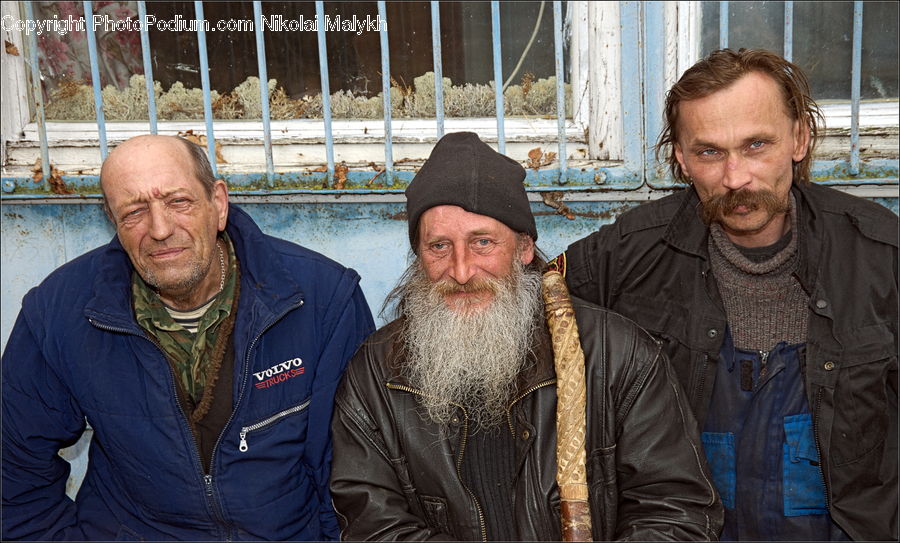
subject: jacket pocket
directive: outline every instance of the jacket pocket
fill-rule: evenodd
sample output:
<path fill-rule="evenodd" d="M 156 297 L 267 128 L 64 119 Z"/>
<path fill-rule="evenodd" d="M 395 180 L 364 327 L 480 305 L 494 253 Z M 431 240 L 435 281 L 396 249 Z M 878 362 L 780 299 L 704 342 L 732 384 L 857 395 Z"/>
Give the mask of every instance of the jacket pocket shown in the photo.
<path fill-rule="evenodd" d="M 705 432 L 700 435 L 702 443 L 714 484 L 725 508 L 734 510 L 735 506 L 736 478 L 736 462 L 734 438 L 734 433 L 725 433 Z"/>
<path fill-rule="evenodd" d="M 587 464 L 588 470 L 591 511 L 593 518 L 593 535 L 595 540 L 612 540 L 615 534 L 617 525 L 617 517 L 618 493 L 616 463 L 616 445 L 597 449 L 590 453 Z"/>
<path fill-rule="evenodd" d="M 238 449 L 242 452 L 247 452 L 249 449 L 249 437 L 252 432 L 257 432 L 269 428 L 286 417 L 304 412 L 311 402 L 310 398 L 300 404 L 281 411 L 260 421 L 247 426 L 243 426 L 240 431 L 239 436 L 240 441 Z"/>
<path fill-rule="evenodd" d="M 826 513 L 824 485 L 819 465 L 819 456 L 816 448 L 811 415 L 807 414 L 784 416 L 785 441 L 783 445 L 783 503 L 785 516 L 817 515 Z"/>
<path fill-rule="evenodd" d="M 896 413 L 896 399 L 890 399 L 890 391 L 895 387 L 897 360 L 894 335 L 887 323 L 863 327 L 841 335 L 840 339 L 844 346 L 843 353 L 837 361 L 838 378 L 835 383 L 833 421 L 831 432 L 831 450 L 835 467 L 854 462 L 865 456 L 883 444 L 887 434 L 892 411 Z"/>
<path fill-rule="evenodd" d="M 450 533 L 447 506 L 446 500 L 438 497 L 422 496 L 421 501 L 426 521 L 429 527 L 437 531 L 444 533 Z"/>

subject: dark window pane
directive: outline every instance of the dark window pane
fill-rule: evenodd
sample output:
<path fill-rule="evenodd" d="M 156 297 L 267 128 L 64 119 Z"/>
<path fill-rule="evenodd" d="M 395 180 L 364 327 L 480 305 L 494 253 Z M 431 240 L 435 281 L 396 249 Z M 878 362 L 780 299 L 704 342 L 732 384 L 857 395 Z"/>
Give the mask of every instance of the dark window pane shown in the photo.
<path fill-rule="evenodd" d="M 269 89 L 272 119 L 322 118 L 322 102 L 317 33 L 310 26 L 315 20 L 314 2 L 264 2 L 263 9 Z M 500 8 L 506 115 L 550 115 L 556 112 L 556 101 L 552 2 L 504 2 Z M 490 6 L 488 2 L 440 3 L 446 116 L 451 117 L 493 116 L 495 112 Z M 204 2 L 204 15 L 209 24 L 206 34 L 214 117 L 218 119 L 260 119 L 261 113 L 253 10 L 251 2 Z M 149 27 L 153 74 L 157 87 L 157 106 L 159 119 L 203 119 L 203 106 L 193 2 L 148 2 L 147 13 L 157 24 Z M 431 117 L 435 114 L 430 2 L 388 2 L 389 40 L 392 114 L 396 117 Z M 332 111 L 334 118 L 381 118 L 383 114 L 380 34 L 375 27 L 362 25 L 349 30 L 330 28 L 326 33 Z M 47 76 L 48 116 L 52 119 L 91 120 L 94 116 L 84 31 L 41 41 L 42 71 Z M 108 120 L 146 119 L 147 109 L 143 77 L 131 77 L 143 74 L 139 31 L 99 33 L 101 78 L 105 87 L 104 108 Z M 377 2 L 325 2 L 325 13 L 329 22 L 376 21 Z M 137 2 L 96 2 L 96 10 L 116 19 L 137 19 Z M 39 18 L 51 18 L 54 13 L 69 10 L 80 17 L 80 2 L 41 2 Z M 79 63 L 73 63 L 64 53 L 79 46 L 85 49 Z M 69 66 L 65 73 L 54 65 Z"/>
<path fill-rule="evenodd" d="M 804 69 L 810 80 L 813 96 L 819 101 L 836 100 L 844 101 L 850 99 L 851 77 L 853 2 L 794 2 L 793 21 L 793 61 Z M 898 99 L 898 86 L 897 40 L 898 34 L 898 4 L 894 2 L 864 2 L 861 93 L 862 99 Z M 733 49 L 744 48 L 763 48 L 779 53 L 783 52 L 783 2 L 729 2 L 729 47 Z M 719 2 L 702 2 L 701 54 L 705 55 L 719 47 Z"/>

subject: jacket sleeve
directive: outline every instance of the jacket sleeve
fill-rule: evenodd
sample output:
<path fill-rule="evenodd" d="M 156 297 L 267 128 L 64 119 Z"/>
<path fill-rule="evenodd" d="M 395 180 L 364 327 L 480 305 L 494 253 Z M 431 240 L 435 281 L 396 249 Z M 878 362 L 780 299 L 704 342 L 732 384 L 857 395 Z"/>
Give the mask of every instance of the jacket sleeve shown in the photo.
<path fill-rule="evenodd" d="M 349 289 L 343 289 L 343 299 L 332 300 L 324 319 L 329 324 L 326 341 L 320 357 L 310 404 L 310 420 L 330 422 L 333 409 L 335 391 L 349 360 L 358 347 L 375 328 L 369 307 L 359 286 L 355 285 Z M 319 521 L 323 538 L 337 540 L 340 534 L 328 487 L 332 454 L 332 447 L 329 424 L 310 425 L 310 431 L 321 431 L 323 435 L 308 435 L 306 453 L 308 464 L 313 470 L 320 501 Z M 344 281 L 358 282 L 358 275 L 348 270 L 345 274 Z"/>
<path fill-rule="evenodd" d="M 75 444 L 85 429 L 85 420 L 66 387 L 46 361 L 40 345 L 22 311 L 10 335 L 2 357 L 2 448 L 2 540 L 84 540 L 85 536 L 78 527 L 76 505 L 65 493 L 70 467 L 58 454 L 59 449 Z"/>
<path fill-rule="evenodd" d="M 667 360 L 655 343 L 648 338 L 642 342 L 640 338 L 636 343 L 634 371 L 629 371 L 629 382 L 624 384 L 623 392 L 616 404 L 617 436 L 616 464 L 619 493 L 616 540 L 717 540 L 723 521 L 723 510 L 709 474 L 693 416 Z"/>
<path fill-rule="evenodd" d="M 364 345 L 355 356 L 338 390 L 332 426 L 335 451 L 331 480 L 331 490 L 341 529 L 341 540 L 423 541 L 427 540 L 448 541 L 455 540 L 451 535 L 430 530 L 424 519 L 411 509 L 405 491 L 413 488 L 410 482 L 403 483 L 395 468 L 404 464 L 401 454 L 386 443 L 393 431 L 389 428 L 380 428 L 375 425 L 370 402 L 375 403 L 383 398 L 380 393 L 364 395 L 359 389 L 376 390 L 369 383 L 361 386 L 357 379 L 378 379 L 366 364 L 369 349 Z M 378 420 L 392 420 L 389 416 Z"/>

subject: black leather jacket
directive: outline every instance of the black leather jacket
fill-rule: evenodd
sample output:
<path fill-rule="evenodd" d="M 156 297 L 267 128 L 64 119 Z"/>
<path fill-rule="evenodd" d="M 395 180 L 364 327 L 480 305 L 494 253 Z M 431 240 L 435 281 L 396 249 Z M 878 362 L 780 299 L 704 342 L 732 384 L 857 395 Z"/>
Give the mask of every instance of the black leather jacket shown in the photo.
<path fill-rule="evenodd" d="M 723 512 L 705 465 L 696 426 L 669 365 L 656 342 L 632 322 L 596 306 L 573 299 L 587 366 L 587 466 L 594 539 L 673 540 L 716 540 Z M 465 452 L 468 429 L 465 410 L 449 426 L 439 427 L 424 418 L 416 393 L 396 369 L 403 363 L 397 320 L 370 336 L 351 362 L 337 393 L 333 423 L 334 455 L 331 479 L 332 496 L 341 526 L 342 540 L 486 540 L 484 516 L 489 514 L 463 484 L 458 470 Z M 518 390 L 508 412 L 509 430 L 516 436 L 518 469 L 514 484 L 514 516 L 521 540 L 560 540 L 559 495 L 555 481 L 556 391 L 552 355 L 548 348 L 537 348 L 536 363 L 519 377 Z"/>
<path fill-rule="evenodd" d="M 808 335 L 806 344 L 805 389 L 812 413 L 826 491 L 826 503 L 833 520 L 855 540 L 898 540 L 898 217 L 882 206 L 823 186 L 796 185 L 792 188 L 799 212 L 799 241 L 800 263 L 796 277 L 810 297 Z M 715 382 L 717 360 L 726 327 L 726 314 L 706 255 L 708 231 L 695 210 L 700 202 L 693 187 L 631 210 L 610 225 L 571 245 L 565 253 L 566 279 L 572 293 L 627 316 L 660 339 L 702 428 Z"/>

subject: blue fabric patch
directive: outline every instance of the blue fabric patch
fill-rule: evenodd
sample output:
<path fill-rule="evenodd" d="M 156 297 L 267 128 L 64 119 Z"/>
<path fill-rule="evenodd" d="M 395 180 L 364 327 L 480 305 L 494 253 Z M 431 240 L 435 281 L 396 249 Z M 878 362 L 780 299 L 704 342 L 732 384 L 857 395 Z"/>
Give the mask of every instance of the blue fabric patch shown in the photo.
<path fill-rule="evenodd" d="M 785 442 L 783 446 L 783 490 L 784 516 L 818 515 L 826 513 L 825 490 L 819 465 L 819 458 L 815 443 L 811 414 L 801 414 L 784 417 Z"/>
<path fill-rule="evenodd" d="M 701 439 L 715 487 L 719 493 L 723 505 L 728 509 L 735 509 L 736 471 L 736 453 L 733 433 L 702 432 Z"/>

